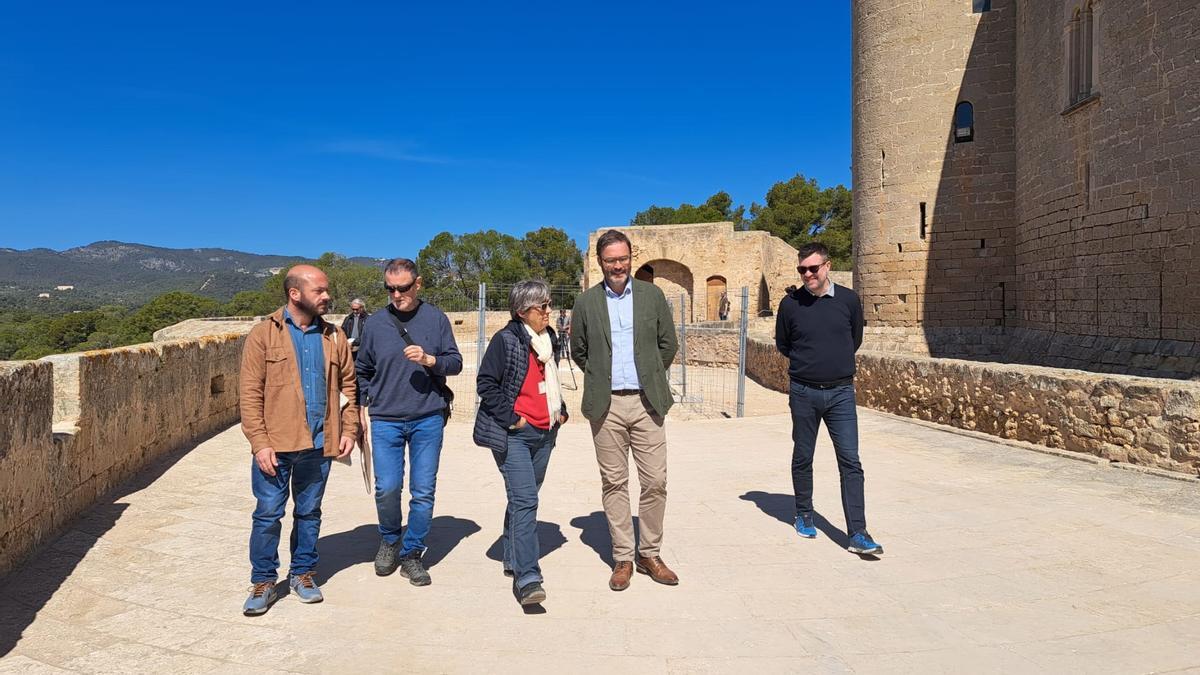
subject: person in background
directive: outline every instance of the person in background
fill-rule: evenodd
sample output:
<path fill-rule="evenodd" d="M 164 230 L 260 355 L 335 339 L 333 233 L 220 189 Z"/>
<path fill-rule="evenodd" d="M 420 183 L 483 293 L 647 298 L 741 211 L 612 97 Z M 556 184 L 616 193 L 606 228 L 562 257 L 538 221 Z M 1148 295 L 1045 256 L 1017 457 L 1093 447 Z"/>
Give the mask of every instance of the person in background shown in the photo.
<path fill-rule="evenodd" d="M 361 340 L 362 330 L 363 326 L 368 315 L 363 302 L 360 298 L 354 298 L 350 304 L 350 312 L 344 319 L 342 323 L 342 331 L 346 336 L 351 346 L 352 352 L 356 353 Z"/>
<path fill-rule="evenodd" d="M 565 308 L 560 308 L 558 314 L 555 327 L 560 348 L 560 358 L 569 358 L 570 319 L 567 314 Z"/>
<path fill-rule="evenodd" d="M 549 327 L 551 308 L 549 286 L 539 279 L 517 282 L 509 293 L 511 321 L 492 338 L 479 369 L 476 386 L 480 401 L 476 416 L 473 438 L 477 445 L 490 448 L 504 481 L 507 497 L 502 538 L 504 573 L 513 577 L 514 591 L 521 605 L 539 604 L 546 599 L 539 560 L 540 554 L 536 528 L 539 490 L 543 482 L 559 428 L 569 419 L 558 375 L 559 334 Z"/>

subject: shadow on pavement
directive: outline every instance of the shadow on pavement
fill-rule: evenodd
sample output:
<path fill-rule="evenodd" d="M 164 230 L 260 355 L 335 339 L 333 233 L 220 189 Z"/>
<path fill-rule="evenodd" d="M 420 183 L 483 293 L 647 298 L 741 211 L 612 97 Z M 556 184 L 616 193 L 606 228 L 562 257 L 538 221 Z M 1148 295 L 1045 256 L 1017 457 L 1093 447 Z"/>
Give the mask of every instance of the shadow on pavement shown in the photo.
<path fill-rule="evenodd" d="M 5 656 L 15 648 L 27 628 L 88 553 L 94 544 L 111 529 L 130 506 L 121 499 L 147 488 L 194 448 L 221 432 L 222 428 L 162 455 L 119 486 L 108 492 L 46 539 L 28 556 L 0 580 L 0 657 Z"/>
<path fill-rule="evenodd" d="M 427 542 L 427 550 L 421 559 L 427 568 L 433 567 L 446 557 L 460 542 L 478 532 L 482 529 L 475 521 L 451 516 L 437 516 L 432 520 L 430 533 Z"/>
<path fill-rule="evenodd" d="M 317 548 L 320 557 L 314 577 L 317 584 L 322 585 L 339 572 L 364 562 L 373 562 L 379 541 L 378 527 L 373 524 L 363 524 L 352 530 L 324 535 L 319 538 Z"/>
<path fill-rule="evenodd" d="M 593 549 L 604 563 L 611 569 L 615 564 L 612 554 L 612 541 L 605 512 L 596 511 L 586 516 L 581 516 L 571 519 L 570 524 L 581 531 L 580 538 L 583 543 Z M 640 541 L 639 518 L 634 515 L 633 519 L 634 535 L 634 541 Z"/>
<path fill-rule="evenodd" d="M 318 584 L 324 584 L 336 574 L 357 564 L 373 562 L 379 546 L 380 538 L 377 524 L 363 524 L 352 530 L 322 536 L 317 543 L 321 557 L 315 577 Z M 437 516 L 432 520 L 427 542 L 427 549 L 422 558 L 425 567 L 430 568 L 438 564 L 464 539 L 480 531 L 481 527 L 473 521 L 450 516 Z"/>
<path fill-rule="evenodd" d="M 536 531 L 539 547 L 539 558 L 543 558 L 563 545 L 567 540 L 558 524 L 538 520 Z M 498 537 L 486 552 L 486 556 L 493 561 L 503 562 L 502 537 Z"/>
<path fill-rule="evenodd" d="M 740 496 L 740 499 L 751 502 L 765 514 L 774 518 L 790 527 L 794 526 L 796 514 L 794 495 L 788 494 L 768 493 L 760 491 L 750 491 Z M 818 511 L 814 511 L 814 525 L 831 541 L 841 548 L 846 549 L 849 545 L 849 538 L 846 533 L 832 524 Z M 870 555 L 859 555 L 865 560 L 878 560 L 878 556 Z"/>

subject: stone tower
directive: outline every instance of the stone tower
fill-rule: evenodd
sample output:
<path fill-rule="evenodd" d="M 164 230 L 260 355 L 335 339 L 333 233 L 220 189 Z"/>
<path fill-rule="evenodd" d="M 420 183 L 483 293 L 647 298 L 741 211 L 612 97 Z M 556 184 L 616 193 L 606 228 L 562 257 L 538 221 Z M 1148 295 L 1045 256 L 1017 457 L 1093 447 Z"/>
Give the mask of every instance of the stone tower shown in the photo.
<path fill-rule="evenodd" d="M 853 165 L 856 286 L 862 297 L 868 326 L 888 332 L 916 334 L 931 339 L 939 327 L 1003 326 L 1013 312 L 1015 145 L 1015 0 L 916 0 L 900 3 L 889 0 L 853 0 Z"/>
<path fill-rule="evenodd" d="M 856 282 L 876 348 L 1164 377 L 1200 378 L 1200 197 L 1200 30 L 1195 2 L 1085 0 L 853 0 L 853 162 Z"/>

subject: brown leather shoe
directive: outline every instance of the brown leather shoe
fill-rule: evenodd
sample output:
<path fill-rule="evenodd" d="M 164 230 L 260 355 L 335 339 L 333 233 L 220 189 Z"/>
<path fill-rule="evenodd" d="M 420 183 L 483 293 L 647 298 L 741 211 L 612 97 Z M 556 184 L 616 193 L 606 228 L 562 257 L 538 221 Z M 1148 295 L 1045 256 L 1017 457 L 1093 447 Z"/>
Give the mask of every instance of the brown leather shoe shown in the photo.
<path fill-rule="evenodd" d="M 679 582 L 679 578 L 665 563 L 659 556 L 652 557 L 638 557 L 636 560 L 636 568 L 639 573 L 647 574 L 656 582 L 667 585 L 677 585 Z"/>
<path fill-rule="evenodd" d="M 628 588 L 633 572 L 633 563 L 628 561 L 622 561 L 615 564 L 613 572 L 610 578 L 609 585 L 610 589 L 614 591 L 621 591 Z"/>

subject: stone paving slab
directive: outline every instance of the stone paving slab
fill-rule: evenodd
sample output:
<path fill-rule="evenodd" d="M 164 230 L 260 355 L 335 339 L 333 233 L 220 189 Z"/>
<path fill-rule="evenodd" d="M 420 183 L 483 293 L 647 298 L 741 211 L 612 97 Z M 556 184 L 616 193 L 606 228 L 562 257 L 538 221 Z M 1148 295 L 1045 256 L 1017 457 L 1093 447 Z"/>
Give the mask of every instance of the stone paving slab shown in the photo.
<path fill-rule="evenodd" d="M 571 672 L 708 673 L 737 672 L 1156 672 L 1200 668 L 1200 486 L 1098 466 L 950 433 L 860 409 L 870 529 L 887 551 L 872 561 L 845 552 L 835 459 L 824 433 L 818 453 L 816 497 L 821 537 L 798 539 L 791 527 L 790 422 L 786 414 L 733 420 L 669 421 L 670 481 L 664 556 L 683 579 L 677 588 L 658 586 L 640 574 L 623 594 L 607 590 L 609 538 L 600 505 L 599 481 L 586 424 L 574 422 L 563 429 L 543 492 L 539 526 L 548 599 L 538 613 L 527 613 L 516 603 L 497 557 L 504 488 L 489 453 L 470 444 L 468 423 L 451 423 L 441 466 L 436 516 L 427 556 L 434 585 L 416 589 L 399 576 L 374 576 L 374 508 L 355 467 L 335 466 L 325 503 L 319 575 L 327 601 L 307 606 L 286 595 L 263 617 L 242 617 L 250 511 L 248 446 L 236 426 L 146 473 L 114 498 L 102 502 L 0 585 L 0 673 L 102 672 L 342 672 L 361 668 L 387 672 L 527 672 L 534 668 Z"/>

